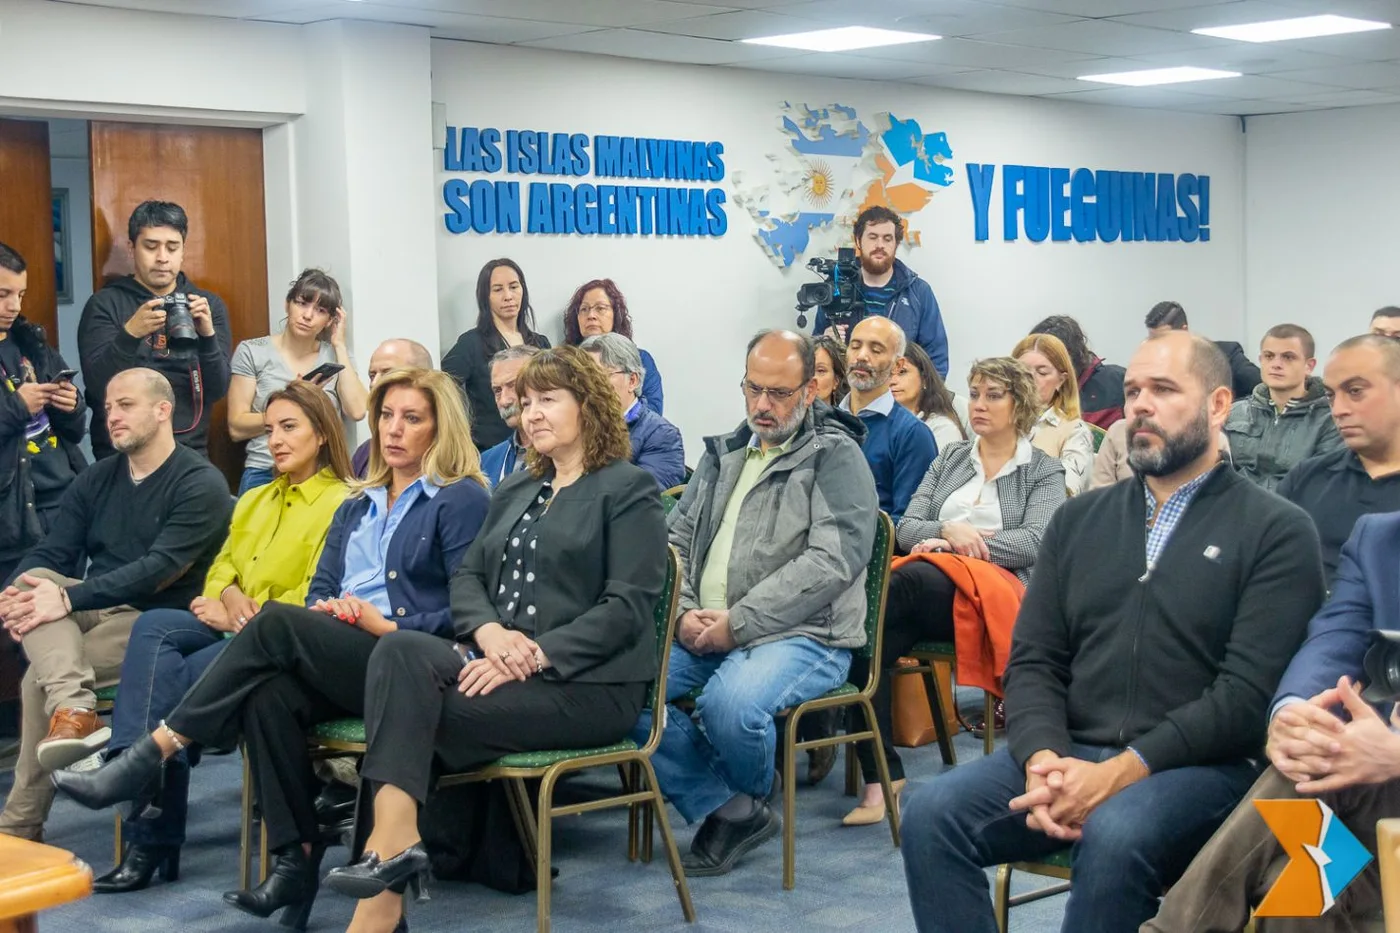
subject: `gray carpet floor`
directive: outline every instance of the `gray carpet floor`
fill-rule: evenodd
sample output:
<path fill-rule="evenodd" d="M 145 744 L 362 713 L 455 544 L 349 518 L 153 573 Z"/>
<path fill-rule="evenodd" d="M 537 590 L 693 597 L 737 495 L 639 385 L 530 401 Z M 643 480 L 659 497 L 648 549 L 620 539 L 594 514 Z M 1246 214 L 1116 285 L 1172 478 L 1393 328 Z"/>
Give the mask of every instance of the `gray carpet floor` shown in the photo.
<path fill-rule="evenodd" d="M 798 788 L 797 883 L 793 892 L 781 888 L 781 842 L 776 839 L 750 854 L 731 875 L 690 881 L 698 923 L 685 925 L 663 856 L 648 864 L 626 861 L 626 811 L 613 810 L 556 820 L 554 839 L 553 925 L 560 933 L 601 933 L 620 929 L 704 933 L 913 931 L 899 851 L 892 847 L 887 827 L 844 828 L 839 821 L 854 802 L 843 795 L 840 764 L 821 786 Z M 141 894 L 96 896 L 42 914 L 44 933 L 151 933 L 155 931 L 268 931 L 272 923 L 243 915 L 221 903 L 220 892 L 237 886 L 237 840 L 241 771 L 237 755 L 206 759 L 193 774 L 188 839 L 182 854 L 182 876 L 177 884 L 158 882 Z M 535 929 L 535 895 L 508 896 L 477 885 L 440 881 L 430 886 L 431 900 L 410 905 L 410 927 L 415 931 L 525 931 Z M 48 825 L 47 841 L 72 851 L 100 873 L 112 866 L 112 821 L 108 814 L 93 814 L 64 799 L 57 801 Z M 1059 895 L 1012 909 L 1011 933 L 1059 931 L 1065 896 Z M 311 931 L 344 930 L 353 910 L 354 902 L 324 890 L 311 917 Z M 902 753 L 911 782 L 927 781 L 944 769 L 935 744 Z M 981 742 L 965 733 L 955 741 L 960 762 L 980 756 Z M 672 810 L 672 823 L 683 850 L 693 833 Z M 1043 886 L 1048 880 L 1017 875 L 1014 892 Z M 344 863 L 346 849 L 332 849 L 325 867 Z M 8 791 L 10 775 L 0 775 L 0 792 Z"/>

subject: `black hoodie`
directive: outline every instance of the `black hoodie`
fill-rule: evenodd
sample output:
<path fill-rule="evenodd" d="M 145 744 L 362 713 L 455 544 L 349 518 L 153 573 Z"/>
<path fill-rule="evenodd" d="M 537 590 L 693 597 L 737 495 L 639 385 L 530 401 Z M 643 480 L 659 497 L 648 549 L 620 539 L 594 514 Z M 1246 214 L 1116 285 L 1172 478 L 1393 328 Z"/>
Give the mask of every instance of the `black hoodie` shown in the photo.
<path fill-rule="evenodd" d="M 105 424 L 105 390 L 109 381 L 121 371 L 135 367 L 147 367 L 163 373 L 170 382 L 176 398 L 172 421 L 177 442 L 203 453 L 206 449 L 208 425 L 214 403 L 225 396 L 230 379 L 231 335 L 227 310 L 221 298 L 196 286 L 181 273 L 177 278 L 175 292 L 202 295 L 208 300 L 215 331 L 212 337 L 199 336 L 196 358 L 173 357 L 166 347 L 163 330 L 139 340 L 125 331 L 125 325 L 141 305 L 157 297 L 131 275 L 115 280 L 96 292 L 85 305 L 78 331 L 79 351 L 87 404 L 94 414 L 91 426 L 91 439 L 94 456 L 99 459 L 113 455 Z"/>

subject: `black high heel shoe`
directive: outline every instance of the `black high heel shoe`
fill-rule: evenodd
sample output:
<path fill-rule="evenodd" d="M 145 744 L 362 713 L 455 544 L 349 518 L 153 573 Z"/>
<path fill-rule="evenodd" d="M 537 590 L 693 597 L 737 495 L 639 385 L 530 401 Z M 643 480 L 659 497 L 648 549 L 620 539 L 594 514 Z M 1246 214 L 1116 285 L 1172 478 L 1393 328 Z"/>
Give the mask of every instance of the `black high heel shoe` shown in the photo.
<path fill-rule="evenodd" d="M 267 879 L 254 889 L 227 892 L 222 896 L 225 902 L 245 912 L 261 918 L 268 918 L 279 909 L 284 909 L 279 924 L 305 931 L 319 886 L 319 867 L 325 851 L 324 845 L 315 844 L 309 857 L 298 842 L 280 851 Z"/>
<path fill-rule="evenodd" d="M 95 893 L 125 893 L 142 890 L 148 887 L 154 875 L 158 872 L 164 882 L 178 881 L 180 846 L 144 845 L 133 843 L 128 846 L 121 862 L 107 874 L 94 879 L 92 887 Z"/>
<path fill-rule="evenodd" d="M 96 770 L 84 772 L 60 771 L 51 772 L 51 781 L 56 788 L 88 809 L 104 809 L 126 801 L 149 801 L 157 794 L 162 773 L 163 758 L 161 750 L 153 738 L 147 735 Z"/>
<path fill-rule="evenodd" d="M 410 888 L 417 901 L 429 900 L 425 884 L 430 871 L 430 860 L 421 840 L 390 859 L 381 859 L 376 852 L 368 851 L 354 864 L 331 870 L 326 877 L 326 885 L 338 893 L 359 899 L 374 897 L 387 890 L 401 894 Z"/>

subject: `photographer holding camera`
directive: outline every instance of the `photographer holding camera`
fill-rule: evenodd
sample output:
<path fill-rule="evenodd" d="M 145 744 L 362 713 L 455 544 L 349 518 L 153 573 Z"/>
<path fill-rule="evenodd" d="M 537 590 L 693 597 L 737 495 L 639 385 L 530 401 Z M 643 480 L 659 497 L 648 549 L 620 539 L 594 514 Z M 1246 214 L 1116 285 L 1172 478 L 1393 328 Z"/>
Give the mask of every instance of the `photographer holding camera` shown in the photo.
<path fill-rule="evenodd" d="M 87 403 L 95 413 L 104 411 L 107 384 L 118 372 L 135 367 L 149 367 L 165 376 L 176 393 L 172 420 L 176 441 L 204 454 L 211 410 L 229 389 L 232 343 L 227 310 L 219 296 L 195 287 L 181 271 L 188 228 L 186 212 L 176 203 L 146 200 L 133 211 L 127 226 L 135 273 L 108 283 L 88 300 L 79 325 L 78 342 Z M 114 454 L 103 419 L 95 417 L 91 429 L 92 450 L 98 460 Z"/>
<path fill-rule="evenodd" d="M 947 336 L 938 303 L 929 284 L 895 256 L 904 235 L 904 223 L 897 213 L 883 206 L 874 206 L 860 213 L 854 227 L 854 236 L 860 264 L 864 316 L 886 316 L 900 327 L 911 341 L 920 345 L 933 361 L 940 376 L 946 379 L 949 365 Z M 823 306 L 817 312 L 813 334 L 821 335 L 832 329 L 844 344 L 855 321 L 846 327 L 832 324 Z"/>

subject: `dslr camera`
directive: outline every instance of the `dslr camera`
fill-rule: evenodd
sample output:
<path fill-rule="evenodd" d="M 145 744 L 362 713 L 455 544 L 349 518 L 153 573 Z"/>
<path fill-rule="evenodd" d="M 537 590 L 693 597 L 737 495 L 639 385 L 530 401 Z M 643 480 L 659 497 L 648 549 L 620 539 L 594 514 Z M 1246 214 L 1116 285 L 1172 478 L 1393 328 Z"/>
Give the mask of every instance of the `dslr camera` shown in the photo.
<path fill-rule="evenodd" d="M 1400 631 L 1373 630 L 1371 634 L 1371 642 L 1363 661 L 1364 674 L 1367 685 L 1360 695 L 1369 703 L 1376 704 L 1400 700 Z"/>
<path fill-rule="evenodd" d="M 851 326 L 865 316 L 865 306 L 861 288 L 861 264 L 852 247 L 841 247 L 835 260 L 827 258 L 816 258 L 809 261 L 807 266 L 825 279 L 821 282 L 805 284 L 799 287 L 797 294 L 798 326 L 805 329 L 807 325 L 807 311 L 817 307 L 823 310 L 829 323 L 835 326 Z"/>
<path fill-rule="evenodd" d="M 167 346 L 174 352 L 180 355 L 192 355 L 196 352 L 198 337 L 193 318 L 189 308 L 188 295 L 181 293 L 172 293 L 164 298 L 162 309 L 167 314 L 164 326 Z"/>

